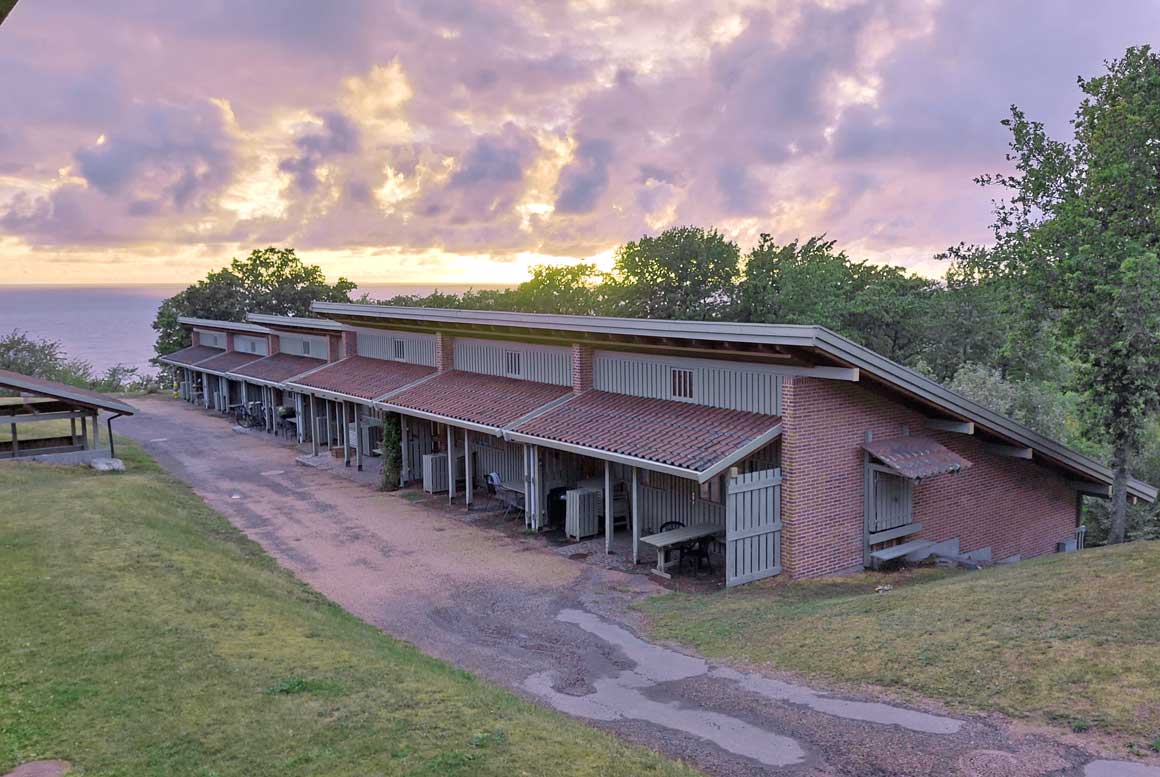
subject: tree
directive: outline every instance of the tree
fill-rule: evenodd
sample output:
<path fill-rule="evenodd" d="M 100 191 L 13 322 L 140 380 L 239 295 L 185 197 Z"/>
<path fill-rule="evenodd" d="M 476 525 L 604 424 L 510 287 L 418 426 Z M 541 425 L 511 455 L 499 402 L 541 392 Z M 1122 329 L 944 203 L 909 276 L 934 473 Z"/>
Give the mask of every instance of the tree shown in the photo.
<path fill-rule="evenodd" d="M 617 250 L 612 278 L 606 285 L 610 298 L 611 312 L 631 317 L 678 320 L 705 320 L 717 318 L 727 309 L 738 276 L 740 252 L 736 243 L 728 240 L 715 229 L 687 226 L 667 229 L 656 237 L 644 236 L 637 241 L 628 243 Z"/>
<path fill-rule="evenodd" d="M 588 263 L 566 265 L 542 265 L 531 268 L 531 279 L 520 284 L 509 295 L 510 309 L 531 312 L 579 315 L 592 315 L 597 313 L 600 303 L 599 289 L 596 283 L 600 277 L 594 264 Z"/>
<path fill-rule="evenodd" d="M 94 374 L 92 366 L 86 361 L 69 357 L 59 342 L 37 339 L 24 332 L 14 330 L 8 335 L 0 338 L 0 368 L 22 374 L 109 393 L 114 393 L 132 390 L 148 390 L 152 379 L 140 375 L 138 368 L 120 364 L 110 367 L 101 375 Z"/>
<path fill-rule="evenodd" d="M 781 246 L 769 234 L 763 233 L 754 247 L 746 256 L 744 275 L 738 287 L 735 317 L 745 322 L 822 325 L 837 331 L 843 331 L 855 280 L 846 253 L 834 250 L 835 242 L 820 236 L 811 237 L 803 243 L 796 240 Z"/>
<path fill-rule="evenodd" d="M 158 333 L 155 350 L 159 357 L 189 345 L 187 335 L 178 323 L 179 315 L 232 321 L 244 321 L 247 312 L 257 312 L 281 315 L 309 315 L 311 301 L 349 302 L 349 293 L 357 287 L 345 277 L 330 285 L 319 267 L 305 264 L 296 255 L 293 248 L 268 248 L 253 250 L 246 259 L 234 259 L 228 267 L 209 273 L 206 278 L 163 302 L 152 326 Z"/>
<path fill-rule="evenodd" d="M 1057 315 L 1061 331 L 1078 365 L 1076 378 L 1089 399 L 1091 430 L 1111 443 L 1113 476 L 1109 542 L 1123 542 L 1127 527 L 1127 484 L 1146 420 L 1160 399 L 1160 90 L 1160 58 L 1145 46 L 1128 49 L 1123 58 L 1106 63 L 1106 74 L 1078 81 L 1084 96 L 1074 116 L 1074 140 L 1066 143 L 1049 138 L 1042 124 L 1031 120 L 1016 106 L 1006 123 L 1012 134 L 1008 159 L 1014 163 L 1014 173 L 981 176 L 979 183 L 1007 188 L 1011 196 L 995 208 L 996 263 L 991 268 Z"/>

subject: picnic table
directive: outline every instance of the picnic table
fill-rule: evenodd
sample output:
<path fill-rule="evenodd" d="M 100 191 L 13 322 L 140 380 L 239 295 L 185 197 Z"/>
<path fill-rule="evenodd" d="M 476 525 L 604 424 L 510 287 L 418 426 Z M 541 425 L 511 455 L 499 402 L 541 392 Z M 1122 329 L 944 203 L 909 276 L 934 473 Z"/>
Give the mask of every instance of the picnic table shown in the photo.
<path fill-rule="evenodd" d="M 657 548 L 657 564 L 652 573 L 667 579 L 672 577 L 666 570 L 669 565 L 668 554 L 676 546 L 689 542 L 719 535 L 725 531 L 723 527 L 713 524 L 695 524 L 688 526 L 673 529 L 639 538 L 641 542 Z"/>

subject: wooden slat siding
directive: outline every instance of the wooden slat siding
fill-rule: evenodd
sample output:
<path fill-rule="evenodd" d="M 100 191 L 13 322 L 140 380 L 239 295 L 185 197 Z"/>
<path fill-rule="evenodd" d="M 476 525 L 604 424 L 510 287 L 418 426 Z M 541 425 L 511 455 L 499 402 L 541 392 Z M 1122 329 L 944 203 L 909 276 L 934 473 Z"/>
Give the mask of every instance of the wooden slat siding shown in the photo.
<path fill-rule="evenodd" d="M 279 334 L 279 352 L 295 355 L 304 355 L 316 358 L 329 359 L 329 341 L 327 337 L 321 336 L 294 334 Z M 305 343 L 309 343 L 309 353 L 305 349 Z"/>
<path fill-rule="evenodd" d="M 397 361 L 424 366 L 435 367 L 435 337 L 431 335 L 403 332 L 374 332 L 358 331 L 356 335 L 358 354 L 366 357 Z M 404 344 L 404 356 L 402 360 L 395 359 L 394 340 L 401 340 Z"/>
<path fill-rule="evenodd" d="M 875 465 L 870 465 L 872 481 L 873 511 L 868 528 L 870 534 L 893 529 L 910 524 L 913 520 L 913 491 L 911 481 L 891 473 Z"/>
<path fill-rule="evenodd" d="M 478 472 L 478 477 L 481 481 L 486 479 L 487 475 L 493 472 L 497 473 L 504 484 L 515 485 L 522 484 L 523 476 L 522 445 L 509 443 L 494 437 L 485 437 L 481 435 L 474 440 L 475 461 Z"/>
<path fill-rule="evenodd" d="M 743 365 L 700 360 L 683 359 L 667 362 L 662 359 L 637 355 L 603 351 L 594 355 L 594 389 L 649 398 L 669 399 L 707 406 L 780 416 L 783 376 L 747 367 Z M 671 372 L 672 368 L 692 370 L 693 399 L 675 397 L 672 392 Z"/>
<path fill-rule="evenodd" d="M 726 586 L 730 587 L 777 574 L 781 571 L 780 555 L 781 513 L 781 477 L 780 468 L 743 474 L 729 479 L 727 487 Z"/>
<path fill-rule="evenodd" d="M 453 354 L 453 367 L 458 370 L 488 375 L 510 377 L 546 384 L 568 386 L 572 385 L 572 370 L 571 349 L 563 347 L 501 342 L 463 338 L 455 338 Z M 521 370 L 519 375 L 508 375 L 505 356 L 508 351 L 520 352 Z"/>
<path fill-rule="evenodd" d="M 639 489 L 640 497 L 641 534 L 645 535 L 655 533 L 663 523 L 674 520 L 682 522 L 687 526 L 695 524 L 713 524 L 725 528 L 725 509 L 724 505 L 700 499 L 698 495 L 699 488 L 693 481 L 665 474 L 651 472 L 647 475 L 648 483 L 642 482 Z"/>
<path fill-rule="evenodd" d="M 235 335 L 234 340 L 234 350 L 245 353 L 250 353 L 264 356 L 268 356 L 268 342 L 265 337 L 261 337 L 242 335 Z"/>
<path fill-rule="evenodd" d="M 227 344 L 227 339 L 226 334 L 222 332 L 198 329 L 193 330 L 198 333 L 198 341 L 200 345 L 225 349 Z"/>
<path fill-rule="evenodd" d="M 430 453 L 434 450 L 434 439 L 430 421 L 408 417 L 407 430 L 408 460 L 408 471 L 404 473 L 403 477 L 406 482 L 420 480 L 422 476 L 421 464 L 423 455 Z"/>

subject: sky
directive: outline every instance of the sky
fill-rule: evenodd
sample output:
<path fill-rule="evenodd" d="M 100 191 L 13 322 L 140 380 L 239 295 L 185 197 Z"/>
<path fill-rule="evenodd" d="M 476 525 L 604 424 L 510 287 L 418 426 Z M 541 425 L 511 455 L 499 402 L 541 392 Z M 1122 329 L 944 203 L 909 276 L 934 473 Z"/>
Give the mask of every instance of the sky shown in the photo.
<path fill-rule="evenodd" d="M 258 246 L 288 245 L 329 273 L 368 283 L 515 283 L 537 264 L 587 260 L 608 268 L 616 245 L 679 224 L 715 226 L 747 248 L 764 232 L 784 241 L 825 233 L 855 258 L 904 265 L 929 275 L 943 271 L 933 256 L 952 244 L 986 242 L 993 192 L 976 186 L 974 176 L 1003 169 L 1007 135 L 1000 123 L 1014 103 L 1062 137 L 1080 97 L 1075 78 L 1100 72 L 1103 61 L 1160 36 L 1160 3 L 1155 0 L 932 1 L 566 0 L 329 0 L 202 0 L 198 2 L 21 0 L 0 29 L 0 283 L 187 283 Z"/>

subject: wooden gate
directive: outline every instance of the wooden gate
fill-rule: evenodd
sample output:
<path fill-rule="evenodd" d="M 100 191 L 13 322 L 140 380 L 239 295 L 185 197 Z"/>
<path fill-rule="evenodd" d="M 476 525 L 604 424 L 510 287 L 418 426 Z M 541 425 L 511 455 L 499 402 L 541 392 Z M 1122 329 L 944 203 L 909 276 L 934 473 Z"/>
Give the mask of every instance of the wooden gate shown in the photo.
<path fill-rule="evenodd" d="M 913 517 L 913 498 L 912 482 L 889 469 L 875 464 L 869 464 L 868 469 L 869 492 L 867 522 L 868 534 L 873 535 L 911 524 Z"/>
<path fill-rule="evenodd" d="M 726 493 L 726 585 L 729 587 L 775 575 L 781 571 L 781 517 L 780 513 L 781 481 L 780 469 L 753 472 L 729 478 Z"/>

